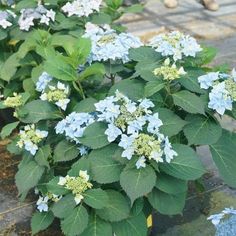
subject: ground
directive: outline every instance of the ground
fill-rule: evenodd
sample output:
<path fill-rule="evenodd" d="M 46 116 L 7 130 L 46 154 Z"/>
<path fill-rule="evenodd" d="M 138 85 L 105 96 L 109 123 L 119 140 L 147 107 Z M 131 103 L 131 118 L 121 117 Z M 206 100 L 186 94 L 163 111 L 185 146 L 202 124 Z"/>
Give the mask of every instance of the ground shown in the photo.
<path fill-rule="evenodd" d="M 162 3 L 158 0 L 149 0 L 143 13 L 135 15 L 126 16 L 122 21 L 132 33 L 141 36 L 143 40 L 147 40 L 157 33 L 168 30 L 177 29 L 183 31 L 196 37 L 202 42 L 206 44 L 215 46 L 220 50 L 214 64 L 228 63 L 232 67 L 236 67 L 236 56 L 235 52 L 236 46 L 236 4 L 235 0 L 224 0 L 219 1 L 221 7 L 219 12 L 207 12 L 196 0 L 181 0 L 178 8 L 173 10 L 165 9 Z M 222 182 L 212 161 L 207 147 L 201 147 L 198 151 L 201 158 L 208 168 L 208 173 L 204 176 L 205 190 L 203 194 L 196 194 L 192 186 L 190 186 L 191 190 L 182 216 L 177 216 L 172 218 L 160 215 L 155 215 L 154 220 L 154 229 L 151 236 L 213 236 L 215 231 L 211 223 L 206 220 L 207 215 L 221 211 L 225 207 L 233 206 L 236 207 L 236 190 L 228 187 Z M 0 236 L 14 236 L 20 235 L 25 236 L 30 235 L 30 217 L 32 212 L 35 207 L 35 198 L 29 197 L 26 202 L 22 203 L 18 201 L 16 188 L 14 184 L 14 177 L 19 159 L 8 154 L 5 148 L 7 141 L 0 141 Z M 223 126 L 228 129 L 232 130 L 236 130 L 236 124 L 230 119 L 226 117 L 223 121 Z M 55 235 L 60 236 L 59 232 L 53 228 L 40 234 L 42 236 L 51 236 Z"/>

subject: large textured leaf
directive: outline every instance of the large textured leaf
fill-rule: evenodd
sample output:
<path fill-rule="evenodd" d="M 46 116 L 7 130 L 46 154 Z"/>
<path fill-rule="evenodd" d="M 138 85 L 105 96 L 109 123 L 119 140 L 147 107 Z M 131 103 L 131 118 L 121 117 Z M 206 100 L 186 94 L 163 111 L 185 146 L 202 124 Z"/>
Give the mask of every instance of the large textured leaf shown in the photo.
<path fill-rule="evenodd" d="M 76 206 L 76 204 L 74 200 L 74 196 L 72 194 L 68 194 L 62 198 L 57 202 L 53 204 L 51 209 L 54 215 L 59 218 L 64 218 L 70 215 L 73 210 Z"/>
<path fill-rule="evenodd" d="M 115 156 L 117 148 L 117 145 L 112 144 L 110 145 L 100 149 L 94 150 L 90 153 L 89 158 L 91 166 L 92 176 L 93 179 L 99 183 L 110 183 L 114 182 L 119 181 L 121 172 L 123 168 L 123 167 L 122 163 L 115 161 L 113 157 Z"/>
<path fill-rule="evenodd" d="M 205 172 L 205 170 L 200 160 L 195 151 L 191 148 L 185 145 L 179 144 L 175 144 L 174 146 L 173 144 L 173 148 L 178 154 L 178 156 L 174 157 L 174 159 L 169 163 L 161 164 L 160 166 L 163 171 L 168 174 L 177 178 L 184 180 L 194 180 L 201 177 Z"/>
<path fill-rule="evenodd" d="M 169 194 L 175 194 L 182 193 L 187 191 L 187 181 L 175 178 L 175 177 L 169 175 L 163 174 L 165 173 L 161 173 L 157 175 L 156 188 L 157 188 L 162 191 Z"/>
<path fill-rule="evenodd" d="M 1 133 L 1 135 L 0 133 L 2 139 L 3 139 L 10 135 L 17 126 L 18 126 L 19 122 L 15 122 L 8 124 L 2 128 Z"/>
<path fill-rule="evenodd" d="M 44 68 L 47 73 L 56 78 L 60 80 L 67 81 L 75 81 L 78 79 L 78 75 L 76 70 L 67 62 L 65 57 L 61 55 L 58 55 L 54 56 L 48 56 L 48 57 L 44 65 Z"/>
<path fill-rule="evenodd" d="M 183 120 L 172 111 L 165 108 L 157 108 L 156 110 L 159 114 L 160 119 L 162 120 L 163 124 L 160 128 L 160 132 L 170 137 L 179 133 L 183 128 L 186 124 L 187 122 Z"/>
<path fill-rule="evenodd" d="M 54 154 L 53 158 L 55 162 L 59 162 L 68 161 L 72 160 L 79 156 L 80 151 L 79 150 L 77 144 L 69 142 L 65 140 L 64 140 L 57 144 L 57 146 L 55 148 Z"/>
<path fill-rule="evenodd" d="M 144 46 L 143 47 L 135 48 L 130 49 L 129 52 L 129 57 L 131 60 L 143 62 L 146 61 L 144 62 L 148 61 L 151 62 L 155 61 L 160 60 L 160 54 L 157 53 L 153 48 Z"/>
<path fill-rule="evenodd" d="M 49 120 L 54 119 L 61 118 L 61 115 L 60 115 L 58 110 L 57 107 L 50 103 L 46 101 L 39 100 L 35 100 L 28 103 L 24 106 L 21 109 L 21 110 L 24 115 L 19 117 L 20 121 L 24 122 L 25 123 L 36 123 L 41 120 Z"/>
<path fill-rule="evenodd" d="M 156 79 L 155 81 L 151 81 L 147 82 L 147 85 L 146 83 L 144 91 L 145 97 L 149 97 L 161 90 L 163 87 L 164 89 L 165 84 L 162 80 Z"/>
<path fill-rule="evenodd" d="M 148 196 L 148 199 L 151 204 L 156 210 L 162 214 L 171 215 L 180 214 L 184 208 L 185 202 L 186 192 L 174 195 L 165 193 L 166 192 L 159 191 L 158 189 L 154 189 Z"/>
<path fill-rule="evenodd" d="M 123 171 L 120 176 L 120 184 L 131 200 L 132 205 L 134 201 L 138 198 L 147 194 L 152 190 L 155 185 L 156 181 L 156 176 L 155 172 L 151 166 L 147 166 L 146 168 L 139 168 L 141 169 L 133 168 L 125 168 Z"/>
<path fill-rule="evenodd" d="M 113 86 L 112 87 L 109 92 L 109 95 L 114 95 L 114 94 L 116 91 L 117 90 L 127 96 L 131 99 L 134 100 L 138 100 L 144 97 L 144 84 L 143 82 L 136 79 L 126 79 L 117 83 Z"/>
<path fill-rule="evenodd" d="M 231 133 L 228 131 L 224 130 L 222 137 L 219 139 L 217 143 L 211 145 L 210 148 L 212 155 L 214 161 L 219 170 L 221 176 L 225 182 L 229 185 L 233 187 L 236 187 L 236 154 L 235 156 L 236 148 L 236 135 L 235 133 Z"/>
<path fill-rule="evenodd" d="M 219 138 L 221 137 L 222 133 L 222 129 L 219 123 L 216 122 L 213 118 L 208 116 L 194 115 L 188 115 L 185 120 L 189 123 L 184 127 L 184 133 L 188 140 L 190 146 L 191 145 L 193 144 L 198 145 L 203 145 L 212 144 L 216 143 Z"/>
<path fill-rule="evenodd" d="M 90 163 L 88 158 L 87 157 L 83 157 L 81 158 L 71 166 L 71 168 L 68 173 L 68 175 L 72 176 L 77 177 L 80 170 L 87 170 L 90 176 Z"/>
<path fill-rule="evenodd" d="M 40 147 L 35 156 L 35 160 L 39 165 L 48 167 L 49 168 L 50 168 L 48 160 L 49 156 L 50 158 L 51 153 L 51 149 L 49 145 L 44 145 L 46 146 Z"/>
<path fill-rule="evenodd" d="M 83 100 L 76 104 L 74 108 L 73 107 L 73 111 L 78 112 L 94 112 L 96 109 L 94 105 L 97 101 L 96 99 L 92 98 L 87 98 Z"/>
<path fill-rule="evenodd" d="M 109 201 L 106 207 L 102 209 L 98 210 L 96 210 L 96 212 L 98 215 L 98 216 L 107 221 L 116 222 L 127 218 L 129 214 L 130 210 L 130 208 L 127 199 L 120 193 L 116 191 L 112 190 L 108 190 L 106 191 L 109 197 Z"/>
<path fill-rule="evenodd" d="M 23 165 L 21 165 L 15 177 L 16 184 L 19 192 L 19 194 L 29 191 L 29 190 L 37 185 L 44 172 L 45 167 L 40 166 L 34 161 L 33 160 Z"/>
<path fill-rule="evenodd" d="M 54 219 L 52 212 L 48 211 L 50 212 L 45 212 L 39 213 L 41 212 L 35 212 L 32 217 L 31 221 L 31 225 L 32 233 L 33 235 L 43 230 L 44 230 L 49 227 L 52 223 Z"/>
<path fill-rule="evenodd" d="M 204 93 L 204 90 L 200 88 L 200 85 L 198 81 L 198 77 L 206 73 L 201 69 L 192 68 L 185 71 L 188 73 L 179 79 L 178 80 L 182 86 L 191 91 L 194 92 L 201 94 Z"/>
<path fill-rule="evenodd" d="M 89 147 L 93 149 L 97 149 L 105 146 L 109 144 L 108 139 L 107 141 L 107 136 L 105 133 L 107 126 L 105 123 L 99 122 L 95 122 L 87 127 L 85 130 L 82 138 L 80 138 L 80 142 L 84 145 Z"/>
<path fill-rule="evenodd" d="M 64 234 L 70 236 L 75 236 L 82 233 L 84 231 L 88 224 L 88 213 L 86 209 L 81 205 L 77 206 L 79 207 L 74 208 L 71 212 L 71 214 L 67 216 L 64 220 L 61 221 L 61 228 Z"/>
<path fill-rule="evenodd" d="M 111 224 L 113 225 L 113 229 L 115 233 L 116 236 L 146 236 L 147 234 L 147 221 L 145 215 L 142 213 L 139 214 L 139 215 L 125 219 L 125 220 Z"/>
<path fill-rule="evenodd" d="M 82 72 L 79 75 L 79 80 L 81 81 L 89 77 L 89 76 L 98 75 L 104 75 L 105 73 L 105 67 L 102 65 L 104 64 L 96 63 L 92 65 L 87 68 Z"/>
<path fill-rule="evenodd" d="M 90 215 L 90 219 L 88 225 L 88 226 L 85 230 L 80 236 L 113 236 L 112 232 L 112 228 L 111 224 L 105 221 L 100 218 L 95 214 L 93 213 L 91 217 Z"/>
<path fill-rule="evenodd" d="M 190 113 L 197 114 L 197 113 L 204 114 L 204 105 L 201 99 L 193 93 L 190 92 L 186 90 L 182 90 L 182 91 L 172 94 L 174 100 L 174 104 L 181 107 L 182 108 L 186 111 Z"/>
<path fill-rule="evenodd" d="M 83 192 L 84 200 L 84 202 L 91 207 L 97 209 L 101 209 L 105 207 L 108 203 L 109 202 L 109 198 L 106 192 L 107 191 L 105 191 L 101 189 L 89 189 L 91 190 L 87 190 L 84 194 Z"/>

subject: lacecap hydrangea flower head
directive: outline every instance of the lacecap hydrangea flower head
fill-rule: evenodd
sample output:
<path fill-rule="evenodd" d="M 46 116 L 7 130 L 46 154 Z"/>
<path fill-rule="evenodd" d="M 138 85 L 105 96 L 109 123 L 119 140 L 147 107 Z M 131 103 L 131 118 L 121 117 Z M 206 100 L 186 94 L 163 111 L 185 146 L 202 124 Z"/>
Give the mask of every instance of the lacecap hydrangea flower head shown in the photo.
<path fill-rule="evenodd" d="M 177 154 L 172 148 L 168 138 L 159 132 L 159 128 L 163 123 L 159 118 L 158 113 L 153 113 L 151 109 L 155 105 L 148 99 L 142 99 L 137 102 L 133 102 L 127 97 L 117 91 L 115 96 L 110 96 L 95 104 L 98 120 L 108 123 L 108 127 L 105 133 L 107 136 L 109 143 L 119 139 L 118 145 L 123 148 L 122 157 L 126 158 L 130 161 L 133 157 L 138 156 L 138 160 L 136 164 L 137 169 L 146 167 L 146 162 L 152 160 L 156 161 L 157 163 L 162 162 L 170 162 Z"/>
<path fill-rule="evenodd" d="M 20 27 L 21 30 L 25 31 L 29 31 L 30 27 L 35 25 L 36 21 L 37 21 L 38 24 L 44 24 L 48 26 L 50 22 L 54 22 L 56 13 L 51 9 L 50 10 L 46 9 L 43 5 L 39 4 L 36 8 L 31 8 L 23 9 L 21 10 L 21 14 L 19 18 L 18 23 Z"/>
<path fill-rule="evenodd" d="M 189 57 L 187 56 L 195 57 L 198 52 L 202 51 L 202 50 L 201 46 L 197 43 L 196 39 L 190 36 L 177 31 L 173 31 L 173 32 L 161 34 L 156 36 L 150 40 L 149 45 L 154 48 L 157 52 L 161 53 L 161 55 L 165 57 L 169 57 L 172 56 L 174 60 L 175 61 L 183 59 L 183 57 Z"/>
<path fill-rule="evenodd" d="M 41 76 L 39 78 L 36 84 L 36 90 L 42 93 L 41 94 L 40 98 L 41 100 L 46 101 L 52 102 L 63 110 L 66 110 L 67 106 L 70 101 L 69 96 L 69 86 L 61 82 L 57 81 L 53 81 L 53 78 L 45 72 L 43 72 Z"/>
<path fill-rule="evenodd" d="M 23 148 L 28 151 L 34 156 L 36 153 L 38 149 L 38 145 L 42 140 L 48 136 L 48 132 L 37 129 L 35 125 L 34 124 L 25 126 L 23 130 L 22 131 L 21 129 L 19 135 L 20 139 L 17 143 L 17 146 L 21 148 Z"/>
<path fill-rule="evenodd" d="M 228 74 L 217 72 L 210 72 L 205 75 L 198 77 L 198 82 L 200 83 L 200 87 L 204 89 L 210 89 L 208 106 L 209 108 L 214 110 L 221 115 L 223 115 L 227 109 L 231 111 L 233 107 L 233 102 L 235 102 L 236 100 L 236 73 L 234 69 L 233 69 L 231 73 L 232 74 Z"/>
<path fill-rule="evenodd" d="M 136 37 L 129 33 L 122 33 L 118 34 L 115 30 L 111 29 L 109 25 L 99 26 L 91 23 L 87 23 L 85 33 L 83 37 L 91 39 L 92 43 L 92 48 L 90 56 L 88 60 L 91 64 L 92 61 L 96 61 L 121 60 L 124 64 L 130 60 L 128 56 L 130 48 L 137 48 L 143 45 L 138 37 Z"/>
<path fill-rule="evenodd" d="M 102 2 L 102 0 L 74 0 L 76 1 L 68 2 L 62 7 L 62 11 L 68 14 L 69 17 L 74 15 L 79 17 L 83 17 L 83 16 L 87 17 L 93 13 L 95 12 L 99 12 L 99 9 Z"/>

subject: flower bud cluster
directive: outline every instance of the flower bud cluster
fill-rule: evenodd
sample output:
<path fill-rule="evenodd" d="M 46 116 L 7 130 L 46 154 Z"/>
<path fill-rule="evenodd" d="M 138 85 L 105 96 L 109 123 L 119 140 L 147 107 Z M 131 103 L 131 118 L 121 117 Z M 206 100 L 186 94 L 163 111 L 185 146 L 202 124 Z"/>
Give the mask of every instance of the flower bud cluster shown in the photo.
<path fill-rule="evenodd" d="M 93 61 L 121 60 L 124 64 L 130 60 L 128 56 L 130 48 L 137 48 L 143 45 L 142 44 L 139 38 L 132 35 L 133 34 L 125 33 L 117 34 L 115 30 L 111 29 L 109 25 L 105 25 L 102 27 L 95 25 L 91 23 L 87 23 L 85 33 L 83 37 L 91 39 L 92 43 L 92 50 L 90 56 L 88 60 L 90 63 Z"/>
<path fill-rule="evenodd" d="M 236 73 L 234 69 L 230 75 L 228 74 L 217 72 L 211 72 L 206 74 L 199 77 L 198 78 L 198 82 L 200 83 L 200 87 L 204 89 L 210 89 L 208 107 L 214 110 L 221 115 L 223 115 L 224 114 L 226 110 L 232 110 L 233 106 L 233 102 L 235 102 L 236 100 Z"/>
<path fill-rule="evenodd" d="M 4 103 L 4 106 L 11 108 L 15 108 L 19 107 L 23 105 L 23 100 L 22 95 L 15 93 L 14 92 L 12 97 L 7 97 L 5 101 L 4 99 L 3 105 Z"/>
<path fill-rule="evenodd" d="M 91 14 L 95 12 L 99 12 L 99 9 L 102 2 L 102 0 L 74 0 L 76 1 L 68 2 L 62 7 L 62 11 L 68 14 L 69 17 L 74 15 L 80 17 L 86 16 L 87 17 Z"/>
<path fill-rule="evenodd" d="M 153 72 L 156 76 L 161 76 L 164 80 L 168 81 L 172 81 L 181 77 L 181 75 L 185 75 L 186 73 L 183 67 L 177 68 L 177 67 L 174 62 L 174 64 L 170 65 L 170 59 L 168 58 L 164 61 L 164 65 L 160 67 L 155 69 Z"/>
<path fill-rule="evenodd" d="M 163 56 L 167 57 L 169 56 L 173 56 L 174 61 L 181 60 L 184 56 L 189 57 L 187 56 L 195 57 L 198 52 L 202 51 L 202 49 L 195 39 L 194 38 L 184 34 L 177 31 L 172 31 L 174 32 L 166 33 L 158 35 L 151 39 L 149 45 L 152 47 Z"/>
<path fill-rule="evenodd" d="M 89 182 L 89 180 L 90 176 L 87 173 L 87 171 L 84 171 L 80 170 L 79 175 L 78 177 L 72 177 L 68 175 L 65 177 L 60 177 L 59 180 L 58 185 L 60 185 L 64 187 L 69 190 L 71 190 L 73 195 L 75 196 L 74 199 L 77 205 L 81 202 L 84 197 L 83 194 L 86 190 L 91 189 L 93 185 Z"/>
<path fill-rule="evenodd" d="M 48 132 L 46 131 L 42 131 L 36 128 L 34 124 L 30 125 L 28 125 L 24 127 L 24 130 L 20 130 L 20 131 L 19 135 L 20 139 L 17 143 L 17 147 L 18 146 L 21 148 L 23 148 L 28 151 L 33 155 L 35 155 L 38 149 L 38 145 L 42 140 L 48 136 Z"/>
<path fill-rule="evenodd" d="M 20 29 L 25 31 L 29 31 L 30 27 L 35 25 L 35 21 L 36 21 L 40 24 L 44 24 L 48 26 L 51 20 L 53 23 L 55 20 L 55 16 L 56 14 L 52 9 L 48 10 L 42 5 L 39 5 L 35 8 L 31 8 L 23 9 L 21 10 L 21 14 L 19 18 L 18 23 L 20 27 Z"/>

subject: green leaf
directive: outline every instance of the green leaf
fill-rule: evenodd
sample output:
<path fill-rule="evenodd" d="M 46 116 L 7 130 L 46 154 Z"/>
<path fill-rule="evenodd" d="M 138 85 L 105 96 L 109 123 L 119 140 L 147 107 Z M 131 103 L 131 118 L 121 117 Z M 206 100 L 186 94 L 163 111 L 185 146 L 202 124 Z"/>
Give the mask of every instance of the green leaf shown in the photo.
<path fill-rule="evenodd" d="M 90 215 L 90 218 L 88 226 L 85 230 L 80 236 L 112 236 L 112 229 L 111 224 L 101 219 L 95 214 L 93 213 L 91 217 Z"/>
<path fill-rule="evenodd" d="M 78 148 L 77 144 L 70 142 L 66 140 L 62 140 L 64 141 L 59 142 L 55 148 L 53 159 L 56 162 L 60 162 L 69 161 L 74 159 L 78 157 L 80 153 L 79 149 Z"/>
<path fill-rule="evenodd" d="M 225 182 L 226 183 L 232 187 L 236 187 L 235 175 L 236 171 L 235 151 L 236 149 L 236 134 L 228 131 L 224 130 L 222 135 L 220 139 L 219 139 L 217 143 L 211 145 L 210 148 L 213 160 L 218 168 L 221 176 Z"/>
<path fill-rule="evenodd" d="M 50 168 L 50 167 L 48 160 L 49 156 L 50 158 L 51 153 L 51 149 L 49 145 L 44 145 L 46 146 L 40 147 L 35 156 L 35 161 L 41 166 L 47 166 L 45 167 Z"/>
<path fill-rule="evenodd" d="M 102 209 L 98 210 L 96 210 L 97 215 L 103 219 L 107 221 L 114 222 L 116 222 L 127 218 L 129 214 L 130 210 L 130 208 L 127 199 L 120 193 L 116 191 L 112 190 L 108 190 L 106 191 L 109 197 L 109 201 L 106 207 Z"/>
<path fill-rule="evenodd" d="M 188 140 L 189 145 L 195 144 L 196 145 L 207 145 L 216 143 L 218 141 L 222 134 L 222 129 L 219 123 L 216 122 L 213 118 L 208 116 L 194 115 L 189 115 L 185 118 L 188 123 L 184 128 L 184 133 Z"/>
<path fill-rule="evenodd" d="M 78 77 L 76 69 L 70 64 L 67 62 L 66 57 L 63 56 L 59 54 L 58 55 L 52 56 L 53 55 L 48 56 L 44 66 L 45 71 L 52 76 L 60 80 L 67 81 L 74 81 L 78 80 Z"/>
<path fill-rule="evenodd" d="M 60 115 L 58 110 L 57 107 L 50 103 L 46 101 L 39 100 L 35 100 L 28 103 L 21 108 L 20 111 L 25 114 L 24 116 L 20 116 L 19 119 L 21 121 L 25 123 L 36 123 L 41 120 L 51 120 L 61 118 L 61 115 Z"/>
<path fill-rule="evenodd" d="M 172 111 L 165 108 L 158 108 L 153 110 L 157 111 L 159 114 L 159 116 L 163 123 L 163 124 L 160 128 L 160 132 L 169 137 L 173 136 L 179 133 L 187 123 L 187 122 L 183 120 Z"/>
<path fill-rule="evenodd" d="M 143 47 L 135 48 L 131 48 L 129 51 L 129 57 L 131 60 L 143 62 L 152 62 L 157 61 L 161 59 L 161 55 L 156 52 L 153 48 L 145 46 L 141 46 Z"/>
<path fill-rule="evenodd" d="M 163 173 L 161 173 L 157 175 L 156 188 L 157 188 L 162 191 L 169 194 L 176 194 L 180 193 L 187 192 L 187 187 L 188 189 L 187 182 L 187 181 L 175 178 L 173 176 L 167 175 Z"/>
<path fill-rule="evenodd" d="M 68 191 L 70 190 L 68 190 L 62 186 L 60 185 L 58 185 L 59 179 L 59 177 L 54 177 L 53 179 L 49 181 L 46 185 L 46 187 L 48 191 L 48 192 L 58 195 L 64 195 L 70 192 Z"/>
<path fill-rule="evenodd" d="M 69 176 L 72 176 L 77 177 L 80 170 L 88 170 L 86 171 L 90 172 L 90 163 L 88 158 L 84 157 L 81 158 L 76 162 L 73 164 L 69 172 L 68 173 Z"/>
<path fill-rule="evenodd" d="M 106 192 L 106 191 L 103 190 L 99 188 L 100 189 L 92 189 L 88 190 L 84 193 L 83 194 L 84 198 L 83 201 L 88 205 L 93 208 L 97 209 L 101 209 L 105 207 L 109 202 L 109 198 Z"/>
<path fill-rule="evenodd" d="M 147 220 L 144 214 L 142 213 L 139 214 L 139 215 L 132 217 L 130 217 L 122 221 L 113 223 L 112 225 L 116 236 L 146 236 L 148 231 L 147 226 Z"/>
<path fill-rule="evenodd" d="M 39 213 L 41 212 L 35 212 L 32 217 L 31 221 L 31 225 L 32 233 L 33 235 L 39 232 L 48 228 L 52 223 L 54 219 L 52 212 L 48 211 L 50 212 L 45 212 Z"/>
<path fill-rule="evenodd" d="M 156 210 L 162 214 L 168 215 L 172 215 L 181 214 L 185 204 L 185 201 L 186 193 L 182 193 L 174 195 L 165 193 L 166 192 L 159 191 L 158 189 L 154 189 L 148 196 L 148 199 L 150 203 Z"/>
<path fill-rule="evenodd" d="M 135 101 L 140 99 L 144 97 L 144 84 L 143 82 L 136 79 L 126 79 L 117 83 L 113 86 L 111 88 L 109 92 L 109 96 L 112 95 L 114 95 L 116 91 L 117 90 L 130 98 L 130 99 Z"/>
<path fill-rule="evenodd" d="M 2 128 L 1 133 L 1 135 L 0 133 L 2 139 L 6 138 L 7 137 L 12 133 L 15 128 L 16 130 L 16 128 L 20 122 L 15 122 L 8 124 Z"/>
<path fill-rule="evenodd" d="M 168 174 L 177 178 L 184 180 L 194 180 L 200 178 L 205 172 L 205 170 L 195 151 L 191 148 L 185 145 L 179 144 L 173 144 L 173 149 L 177 152 L 178 156 L 174 157 L 174 159 L 169 163 L 161 164 L 160 166 L 163 171 Z"/>
<path fill-rule="evenodd" d="M 164 82 L 158 79 L 155 81 L 150 81 L 145 85 L 144 92 L 145 97 L 149 97 L 161 90 L 163 87 L 164 89 L 165 84 Z"/>
<path fill-rule="evenodd" d="M 196 68 L 186 69 L 187 74 L 183 76 L 179 79 L 178 80 L 182 86 L 191 91 L 196 93 L 203 94 L 205 92 L 204 90 L 200 88 L 200 85 L 198 81 L 198 77 L 206 73 L 202 69 Z"/>
<path fill-rule="evenodd" d="M 51 210 L 56 217 L 60 218 L 64 218 L 70 215 L 73 210 L 76 206 L 76 204 L 74 200 L 74 196 L 71 194 L 69 194 L 63 197 L 57 202 L 56 202 L 52 205 Z"/>
<path fill-rule="evenodd" d="M 197 113 L 204 114 L 204 105 L 201 99 L 193 93 L 190 92 L 186 90 L 182 90 L 182 91 L 172 94 L 174 100 L 174 104 L 181 107 L 182 108 L 186 111 L 190 113 L 197 114 Z"/>
<path fill-rule="evenodd" d="M 0 41 L 6 38 L 8 35 L 6 31 L 2 29 L 0 29 Z"/>
<path fill-rule="evenodd" d="M 84 71 L 79 74 L 79 80 L 81 81 L 89 77 L 89 76 L 98 75 L 104 75 L 105 73 L 105 67 L 102 65 L 104 64 L 96 63 L 94 64 L 93 64 L 85 69 Z"/>
<path fill-rule="evenodd" d="M 34 161 L 33 160 L 23 165 L 21 165 L 15 177 L 16 184 L 20 195 L 25 192 L 28 192 L 29 190 L 37 185 L 43 174 L 45 169 L 44 167 L 40 166 Z"/>
<path fill-rule="evenodd" d="M 155 172 L 151 166 L 147 166 L 146 168 L 139 168 L 141 169 L 134 168 L 130 168 L 124 169 L 120 176 L 120 182 L 121 186 L 127 194 L 131 200 L 131 205 L 138 198 L 144 196 L 150 192 L 151 192 L 156 182 L 156 176 Z"/>
<path fill-rule="evenodd" d="M 93 149 L 97 149 L 105 146 L 109 144 L 108 139 L 107 141 L 107 136 L 105 133 L 105 132 L 107 128 L 107 124 L 100 122 L 95 122 L 87 127 L 85 130 L 82 138 L 80 138 L 80 142 L 84 145 L 89 147 Z"/>
<path fill-rule="evenodd" d="M 76 104 L 74 108 L 73 107 L 73 111 L 78 112 L 88 112 L 86 113 L 94 112 L 96 109 L 94 105 L 97 101 L 96 99 L 92 98 L 87 98 L 83 100 Z"/>
<path fill-rule="evenodd" d="M 15 53 L 13 54 L 5 60 L 4 64 L 0 67 L 0 78 L 5 81 L 7 81 L 9 82 L 15 74 L 19 65 L 19 59 L 17 55 L 17 53 Z"/>
<path fill-rule="evenodd" d="M 114 160 L 114 156 L 116 155 L 117 145 L 113 144 L 110 144 L 110 145 L 100 149 L 94 150 L 89 154 L 89 158 L 91 166 L 92 176 L 93 180 L 97 181 L 99 183 L 110 183 L 114 182 L 119 181 L 121 172 L 123 168 L 123 167 L 122 163 L 120 163 Z"/>
<path fill-rule="evenodd" d="M 64 234 L 70 236 L 75 236 L 82 233 L 86 228 L 88 224 L 88 214 L 86 208 L 85 208 L 81 205 L 77 206 L 79 207 L 74 208 L 70 215 L 68 215 L 65 219 L 61 221 L 61 228 Z"/>

